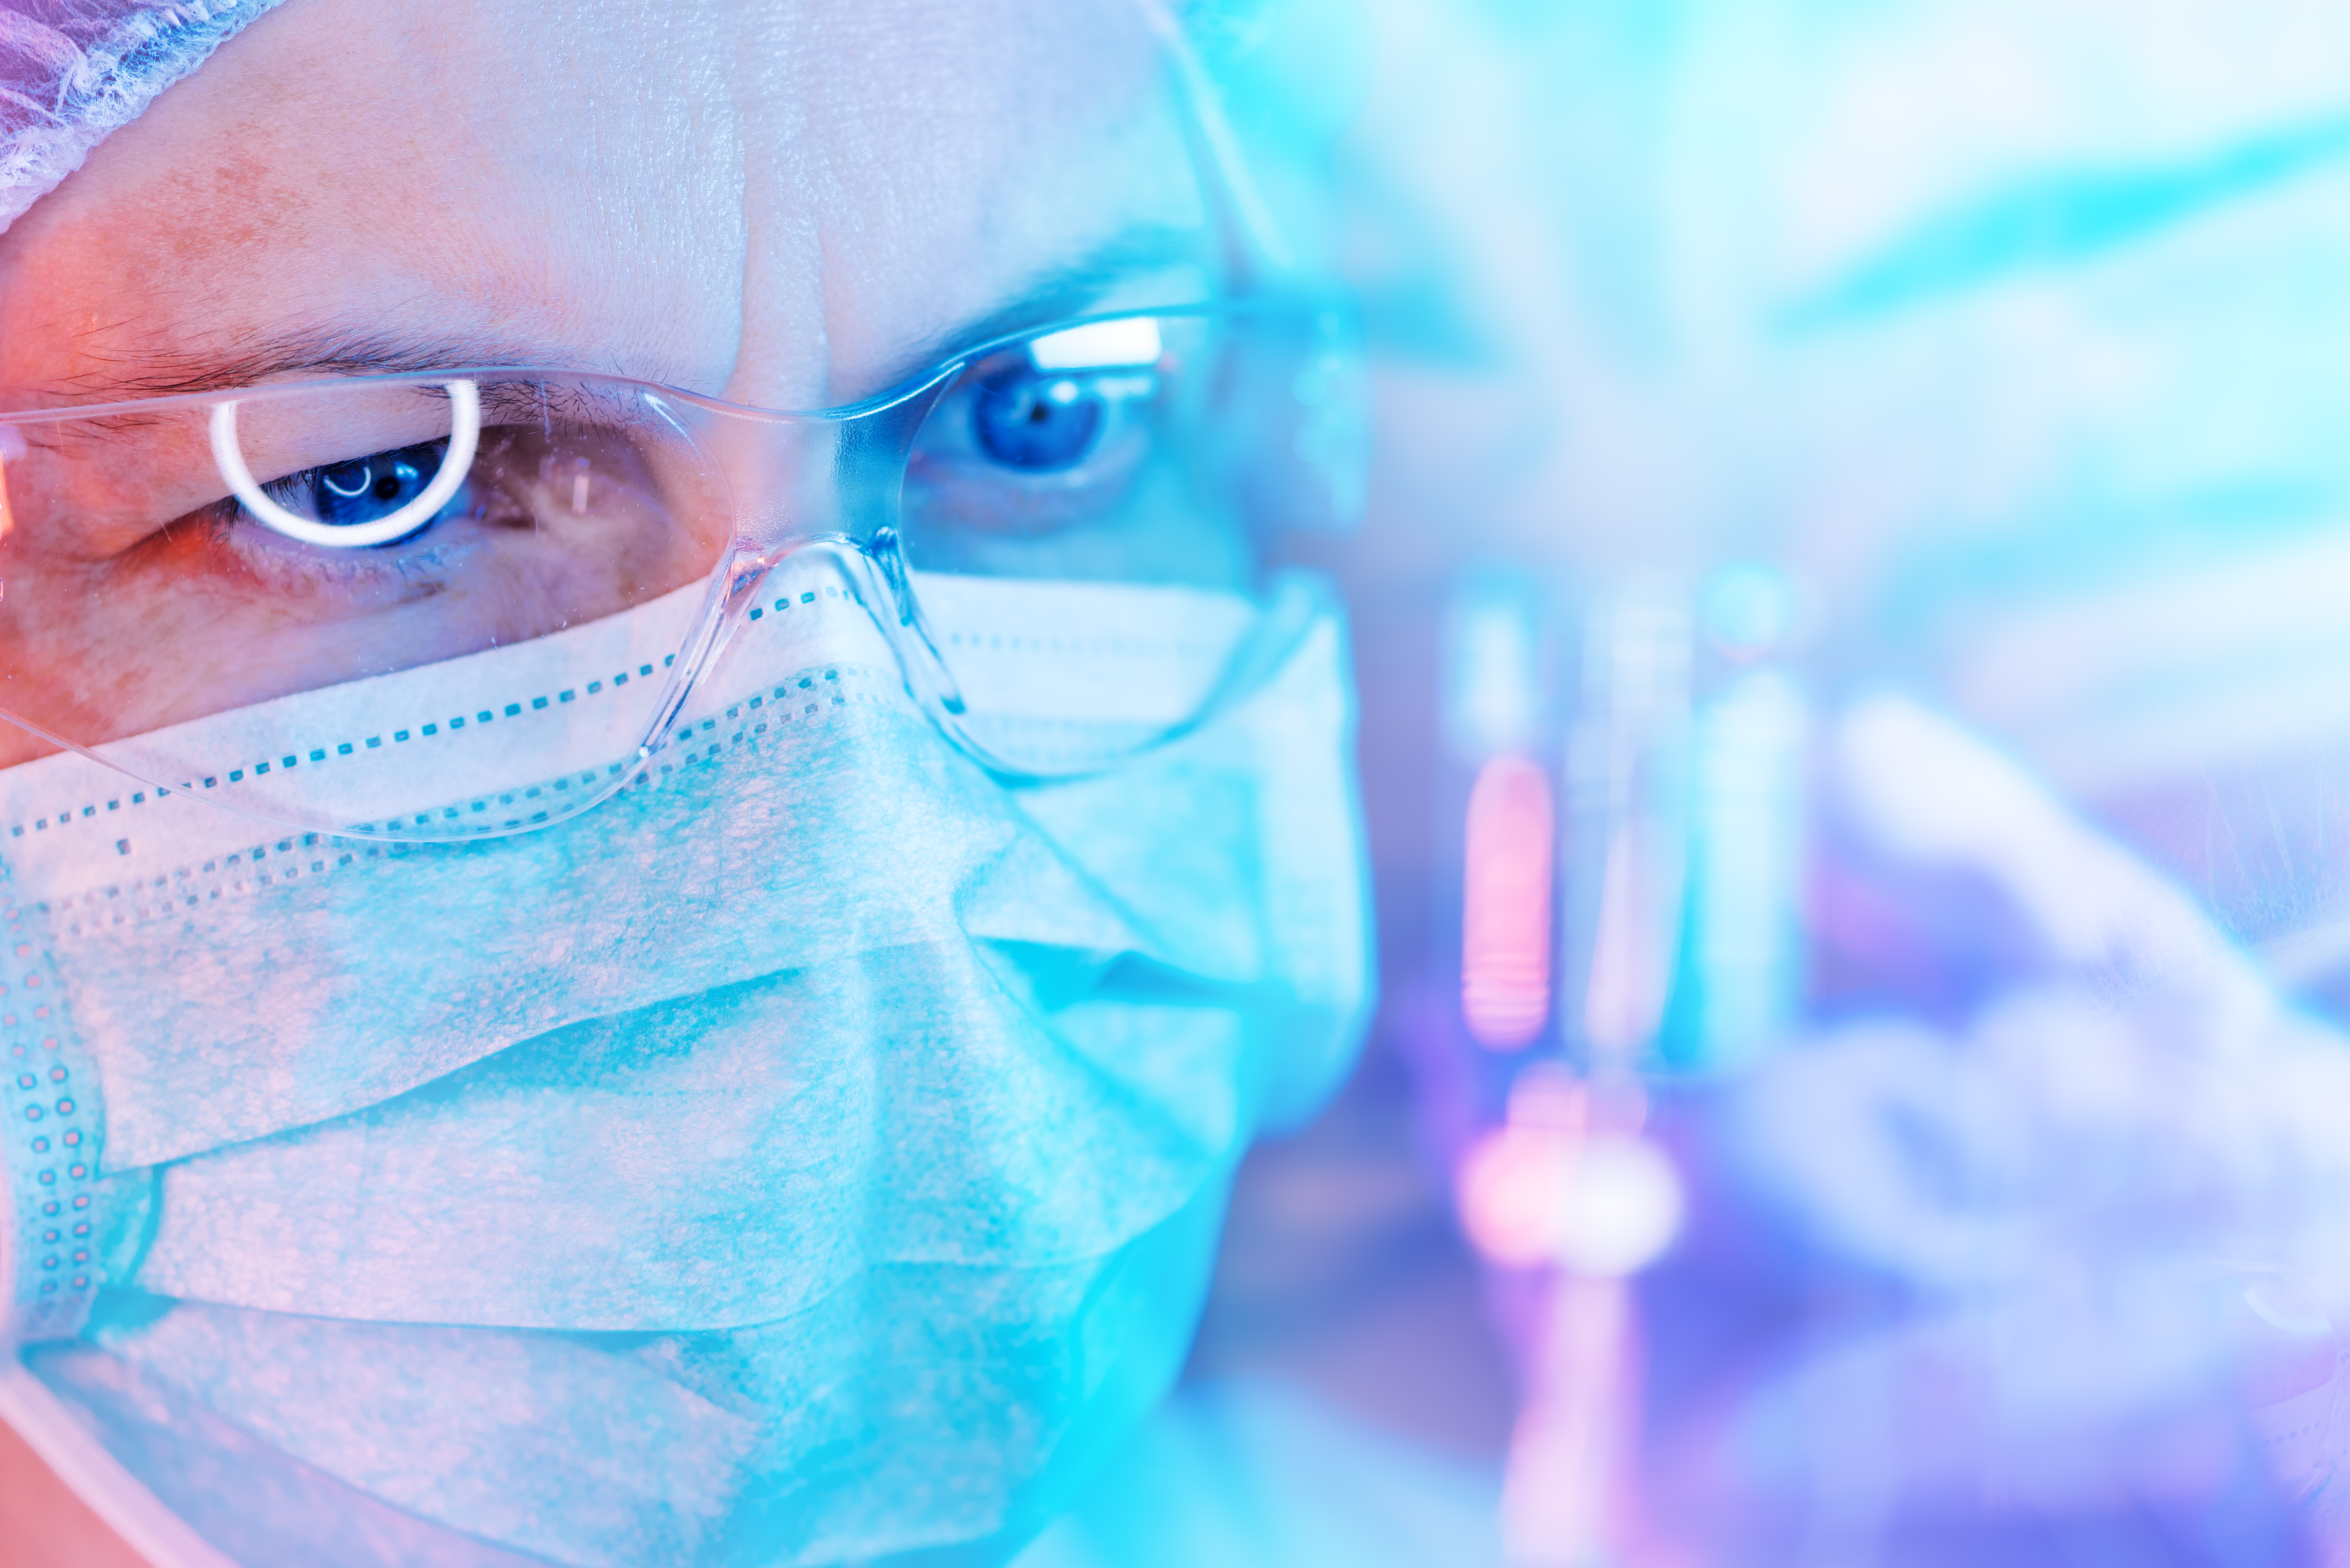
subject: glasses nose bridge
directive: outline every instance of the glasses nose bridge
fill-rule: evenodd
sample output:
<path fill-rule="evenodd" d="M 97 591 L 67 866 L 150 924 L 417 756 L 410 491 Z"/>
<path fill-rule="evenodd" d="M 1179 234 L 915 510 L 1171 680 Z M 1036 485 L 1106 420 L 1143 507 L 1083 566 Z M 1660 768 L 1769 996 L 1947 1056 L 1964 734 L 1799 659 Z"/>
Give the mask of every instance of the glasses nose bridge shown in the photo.
<path fill-rule="evenodd" d="M 942 381 L 882 406 L 833 414 L 754 414 L 730 410 L 714 415 L 704 439 L 712 447 L 733 497 L 737 545 L 766 556 L 813 539 L 844 539 L 868 549 L 895 524 L 908 458 L 916 432 L 942 391 Z"/>

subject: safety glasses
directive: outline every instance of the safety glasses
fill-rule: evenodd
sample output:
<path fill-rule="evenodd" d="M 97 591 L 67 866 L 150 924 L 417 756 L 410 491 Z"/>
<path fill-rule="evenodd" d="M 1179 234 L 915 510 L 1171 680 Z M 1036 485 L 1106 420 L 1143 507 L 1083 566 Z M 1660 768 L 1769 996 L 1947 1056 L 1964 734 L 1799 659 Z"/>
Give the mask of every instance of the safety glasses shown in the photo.
<path fill-rule="evenodd" d="M 1037 779 L 1099 769 L 1184 732 L 1243 688 L 1295 628 L 1267 564 L 1283 532 L 1346 526 L 1363 494 L 1365 380 L 1354 317 L 1330 299 L 1264 297 L 1090 317 L 995 340 L 854 408 L 773 413 L 624 378 L 499 368 L 344 379 L 0 416 L 0 715 L 52 745 L 86 753 L 144 784 L 289 826 L 395 840 L 494 836 L 557 823 L 609 797 L 689 735 L 709 677 L 748 636 L 787 639 L 828 615 L 849 613 L 889 644 L 909 689 L 957 745 L 1000 776 Z M 725 692 L 737 718 L 753 699 L 782 708 L 806 671 L 786 670 L 774 691 Z"/>

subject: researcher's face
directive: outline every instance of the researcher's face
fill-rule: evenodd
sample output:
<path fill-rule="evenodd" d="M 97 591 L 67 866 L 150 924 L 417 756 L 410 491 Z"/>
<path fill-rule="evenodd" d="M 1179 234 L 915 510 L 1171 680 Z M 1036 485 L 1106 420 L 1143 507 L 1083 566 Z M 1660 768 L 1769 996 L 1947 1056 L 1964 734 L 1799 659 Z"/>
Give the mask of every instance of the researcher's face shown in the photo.
<path fill-rule="evenodd" d="M 231 42 L 0 237 L 0 408 L 79 403 L 369 370 L 503 364 L 618 372 L 773 409 L 814 409 L 854 401 L 989 334 L 1092 307 L 1194 299 L 1210 286 L 1207 210 L 1158 44 L 1139 6 L 1078 0 L 945 5 L 933 0 L 575 0 L 552 5 L 511 0 L 295 0 Z M 190 672 L 143 665 L 135 637 L 108 635 L 108 734 L 130 734 L 184 715 L 147 693 L 185 690 Z M 120 542 L 154 556 L 140 568 L 192 576 L 239 569 L 178 537 Z M 16 681 L 65 681 L 75 658 L 18 651 Z M 0 766 L 36 753 L 13 730 L 0 739 Z"/>

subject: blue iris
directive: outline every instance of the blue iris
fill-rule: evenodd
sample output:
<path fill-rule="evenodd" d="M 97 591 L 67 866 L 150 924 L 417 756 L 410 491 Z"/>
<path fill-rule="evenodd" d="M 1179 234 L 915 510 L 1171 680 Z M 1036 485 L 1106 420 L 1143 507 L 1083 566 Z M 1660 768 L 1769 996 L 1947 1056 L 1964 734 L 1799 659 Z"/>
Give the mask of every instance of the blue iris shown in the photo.
<path fill-rule="evenodd" d="M 1106 399 L 1070 376 L 1045 377 L 1025 369 L 990 378 L 980 387 L 973 409 L 974 433 L 981 447 L 992 457 L 1008 466 L 1035 472 L 1071 468 L 1090 454 L 1106 422 Z"/>
<path fill-rule="evenodd" d="M 331 465 L 315 471 L 313 488 L 318 521 L 333 526 L 349 526 L 373 523 L 393 514 L 422 493 L 439 470 L 446 442 L 435 441 Z"/>

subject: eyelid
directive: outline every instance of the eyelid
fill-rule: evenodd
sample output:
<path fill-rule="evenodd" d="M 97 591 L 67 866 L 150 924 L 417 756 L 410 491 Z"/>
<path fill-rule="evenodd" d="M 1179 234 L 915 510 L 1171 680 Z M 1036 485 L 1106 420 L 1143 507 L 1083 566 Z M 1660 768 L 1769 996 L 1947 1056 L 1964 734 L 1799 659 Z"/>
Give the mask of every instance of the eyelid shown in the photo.
<path fill-rule="evenodd" d="M 349 462 L 361 461 L 451 438 L 453 421 L 447 400 L 434 397 L 380 411 L 333 410 L 336 428 L 326 428 L 327 421 L 301 421 L 297 416 L 328 404 L 256 400 L 239 410 L 237 427 L 240 449 L 247 466 L 263 487 Z M 484 435 L 489 431 L 495 414 L 484 398 L 482 416 Z M 269 428 L 274 414 L 277 429 Z"/>

